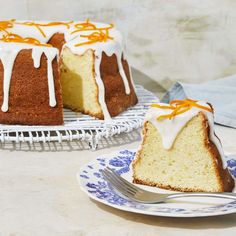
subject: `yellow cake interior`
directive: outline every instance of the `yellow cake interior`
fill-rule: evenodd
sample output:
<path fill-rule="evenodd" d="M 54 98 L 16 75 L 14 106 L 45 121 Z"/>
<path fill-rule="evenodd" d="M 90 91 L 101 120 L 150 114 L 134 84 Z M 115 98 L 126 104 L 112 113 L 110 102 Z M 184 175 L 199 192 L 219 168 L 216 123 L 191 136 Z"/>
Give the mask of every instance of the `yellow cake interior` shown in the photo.
<path fill-rule="evenodd" d="M 98 89 L 95 81 L 94 74 L 94 55 L 93 50 L 87 50 L 83 55 L 79 55 L 73 54 L 68 48 L 64 48 L 62 52 L 61 75 L 62 95 L 64 106 L 71 109 L 75 111 L 79 111 L 85 113 L 91 113 L 91 115 L 97 115 L 102 113 L 101 108 L 98 101 Z"/>
<path fill-rule="evenodd" d="M 188 122 L 177 136 L 172 148 L 168 150 L 163 148 L 162 139 L 155 126 L 150 122 L 145 123 L 143 131 L 143 140 L 142 147 L 136 159 L 133 164 L 134 178 L 134 182 L 155 186 L 183 191 L 200 191 L 219 192 L 223 191 L 221 181 L 217 173 L 215 159 L 210 151 L 206 146 L 206 142 L 209 142 L 208 135 L 206 131 L 206 124 L 204 114 L 200 113 Z"/>

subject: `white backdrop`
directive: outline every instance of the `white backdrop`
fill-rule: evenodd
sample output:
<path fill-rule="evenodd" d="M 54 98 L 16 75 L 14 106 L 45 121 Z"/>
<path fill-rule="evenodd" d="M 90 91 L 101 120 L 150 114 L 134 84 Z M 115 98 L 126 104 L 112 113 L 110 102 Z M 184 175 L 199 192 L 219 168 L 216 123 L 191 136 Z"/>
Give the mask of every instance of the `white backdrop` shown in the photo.
<path fill-rule="evenodd" d="M 128 51 L 131 65 L 136 68 L 142 71 L 154 79 L 167 86 L 169 80 L 179 80 L 197 83 L 212 79 L 216 79 L 236 72 L 236 1 L 232 0 L 206 0 L 202 1 L 196 0 L 122 0 L 116 1 L 104 0 L 5 0 L 0 0 L 0 15 L 2 19 L 12 18 L 23 19 L 41 19 L 58 20 L 85 19 L 88 17 L 92 20 L 111 22 L 115 23 L 125 35 L 127 39 Z"/>

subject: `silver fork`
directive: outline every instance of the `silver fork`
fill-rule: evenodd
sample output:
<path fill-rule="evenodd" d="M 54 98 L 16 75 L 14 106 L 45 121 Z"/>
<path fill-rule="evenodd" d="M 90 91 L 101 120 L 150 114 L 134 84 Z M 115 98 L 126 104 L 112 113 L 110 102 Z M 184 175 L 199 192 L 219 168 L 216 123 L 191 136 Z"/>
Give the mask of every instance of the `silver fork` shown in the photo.
<path fill-rule="evenodd" d="M 109 167 L 106 167 L 102 172 L 103 175 L 106 181 L 110 183 L 113 187 L 125 196 L 135 201 L 143 203 L 159 203 L 164 202 L 168 200 L 176 198 L 189 197 L 209 197 L 224 198 L 229 199 L 236 200 L 236 194 L 232 193 L 219 193 L 201 192 L 181 193 L 167 194 L 155 193 L 142 189 L 129 182 L 123 178 Z"/>

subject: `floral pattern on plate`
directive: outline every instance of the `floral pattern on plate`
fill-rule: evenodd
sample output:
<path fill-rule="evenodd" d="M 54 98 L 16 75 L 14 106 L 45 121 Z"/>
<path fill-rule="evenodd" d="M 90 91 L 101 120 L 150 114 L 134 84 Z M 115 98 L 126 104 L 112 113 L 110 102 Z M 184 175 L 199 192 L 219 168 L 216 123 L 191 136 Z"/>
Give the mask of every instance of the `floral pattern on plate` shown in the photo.
<path fill-rule="evenodd" d="M 186 204 L 182 203 L 180 204 L 176 203 L 146 204 L 139 203 L 129 199 L 118 192 L 109 185 L 104 179 L 101 172 L 107 165 L 121 175 L 126 174 L 132 175 L 132 171 L 130 168 L 131 163 L 135 156 L 135 150 L 122 150 L 117 152 L 110 154 L 97 157 L 96 159 L 83 167 L 81 169 L 77 176 L 82 190 L 92 198 L 107 205 L 123 210 L 133 212 L 152 215 L 178 217 L 193 217 L 208 216 L 228 214 L 236 212 L 236 201 L 227 200 L 211 203 L 202 206 L 200 201 L 191 206 L 191 202 Z M 236 160 L 233 155 L 228 155 L 227 160 L 228 167 L 232 175 L 236 178 Z"/>

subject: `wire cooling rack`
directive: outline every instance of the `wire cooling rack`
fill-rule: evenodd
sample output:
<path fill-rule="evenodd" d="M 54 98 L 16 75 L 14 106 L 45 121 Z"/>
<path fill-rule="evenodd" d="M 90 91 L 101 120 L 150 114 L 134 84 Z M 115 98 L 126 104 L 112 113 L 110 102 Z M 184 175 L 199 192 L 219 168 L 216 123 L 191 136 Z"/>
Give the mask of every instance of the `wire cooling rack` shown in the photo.
<path fill-rule="evenodd" d="M 67 109 L 64 109 L 64 126 L 33 126 L 11 125 L 0 125 L 0 142 L 27 142 L 31 143 L 38 142 L 57 142 L 78 140 L 87 142 L 90 148 L 94 150 L 97 148 L 99 141 L 103 138 L 108 138 L 118 134 L 131 132 L 132 130 L 140 128 L 142 124 L 144 116 L 150 104 L 158 102 L 159 100 L 156 96 L 139 85 L 136 85 L 136 92 L 139 100 L 138 104 L 130 108 L 118 116 L 112 119 L 109 123 L 102 120 L 96 119 L 90 116 L 77 113 Z"/>

